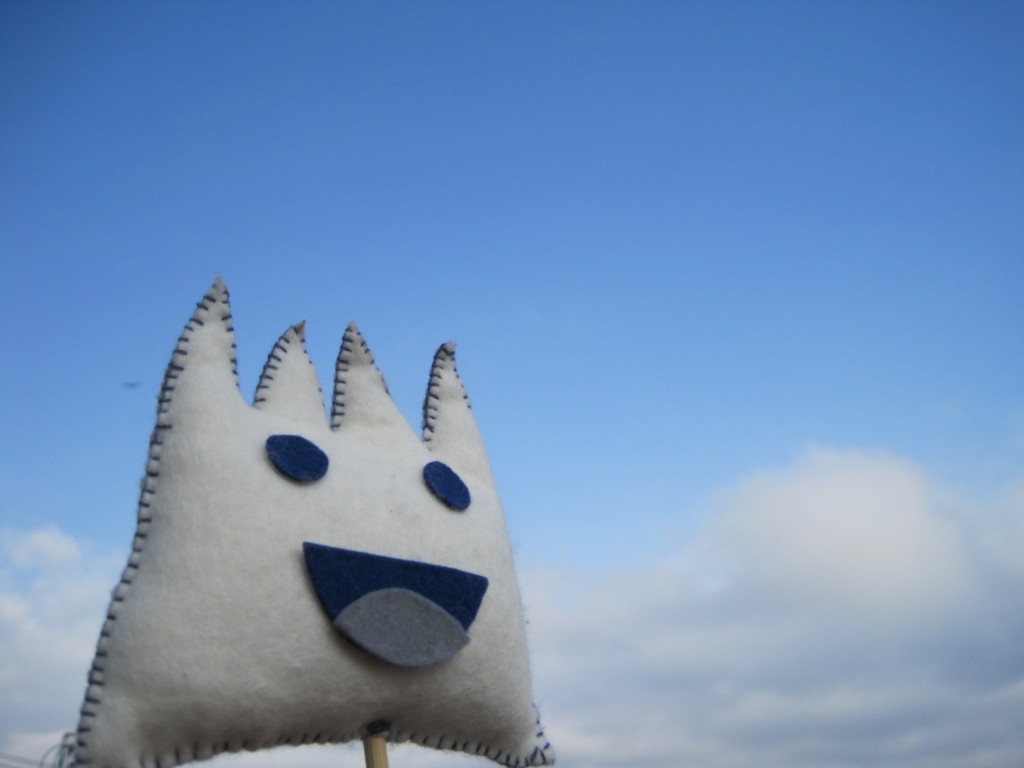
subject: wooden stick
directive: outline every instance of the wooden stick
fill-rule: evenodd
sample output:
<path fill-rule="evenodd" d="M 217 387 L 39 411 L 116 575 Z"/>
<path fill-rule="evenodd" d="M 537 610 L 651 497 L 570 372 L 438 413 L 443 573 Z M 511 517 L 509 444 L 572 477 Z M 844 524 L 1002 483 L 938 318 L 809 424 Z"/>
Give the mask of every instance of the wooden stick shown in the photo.
<path fill-rule="evenodd" d="M 381 733 L 366 736 L 363 738 L 364 754 L 365 758 L 366 768 L 388 768 L 387 746 L 386 735 Z"/>

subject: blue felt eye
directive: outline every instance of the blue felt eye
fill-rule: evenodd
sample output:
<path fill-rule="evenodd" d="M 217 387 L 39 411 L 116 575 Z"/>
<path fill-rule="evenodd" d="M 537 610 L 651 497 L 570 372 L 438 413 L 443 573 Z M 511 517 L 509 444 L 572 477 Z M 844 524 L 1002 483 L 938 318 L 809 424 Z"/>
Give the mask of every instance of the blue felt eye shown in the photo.
<path fill-rule="evenodd" d="M 292 480 L 301 483 L 310 483 L 319 480 L 326 474 L 329 463 L 327 455 L 317 446 L 307 439 L 297 435 L 272 435 L 266 439 L 266 452 L 269 459 L 280 473 Z"/>
<path fill-rule="evenodd" d="M 459 476 L 447 465 L 439 461 L 434 461 L 425 465 L 423 471 L 423 477 L 430 491 L 441 501 L 449 507 L 458 511 L 466 510 L 470 503 L 470 493 L 468 488 Z"/>

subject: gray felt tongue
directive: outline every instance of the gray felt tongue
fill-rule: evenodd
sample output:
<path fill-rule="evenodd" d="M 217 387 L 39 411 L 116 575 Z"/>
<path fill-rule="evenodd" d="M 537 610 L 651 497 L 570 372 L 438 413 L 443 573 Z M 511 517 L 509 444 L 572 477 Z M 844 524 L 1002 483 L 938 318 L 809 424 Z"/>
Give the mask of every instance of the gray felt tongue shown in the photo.
<path fill-rule="evenodd" d="M 346 606 L 334 619 L 333 625 L 355 644 L 372 654 L 395 665 L 407 667 L 419 667 L 431 665 L 451 658 L 469 642 L 469 636 L 459 621 L 434 602 L 411 590 L 402 588 L 385 588 L 368 593 Z"/>

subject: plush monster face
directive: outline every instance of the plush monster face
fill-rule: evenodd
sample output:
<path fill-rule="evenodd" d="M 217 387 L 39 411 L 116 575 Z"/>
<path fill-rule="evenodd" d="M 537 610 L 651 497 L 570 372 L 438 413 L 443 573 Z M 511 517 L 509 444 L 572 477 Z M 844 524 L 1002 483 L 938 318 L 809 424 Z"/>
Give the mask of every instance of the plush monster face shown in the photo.
<path fill-rule="evenodd" d="M 234 340 L 227 289 L 218 280 L 199 304 L 176 346 L 164 379 L 141 497 L 132 554 L 112 600 L 92 667 L 78 734 L 77 763 L 98 768 L 166 768 L 226 752 L 291 744 L 341 742 L 384 731 L 389 739 L 478 754 L 510 766 L 551 764 L 555 759 L 532 704 L 523 617 L 503 515 L 471 409 L 454 364 L 454 346 L 444 344 L 435 355 L 425 402 L 422 440 L 414 434 L 395 406 L 356 327 L 346 330 L 336 368 L 332 414 L 327 421 L 315 372 L 305 352 L 301 325 L 289 329 L 275 345 L 262 372 L 252 407 L 240 395 L 234 361 Z"/>

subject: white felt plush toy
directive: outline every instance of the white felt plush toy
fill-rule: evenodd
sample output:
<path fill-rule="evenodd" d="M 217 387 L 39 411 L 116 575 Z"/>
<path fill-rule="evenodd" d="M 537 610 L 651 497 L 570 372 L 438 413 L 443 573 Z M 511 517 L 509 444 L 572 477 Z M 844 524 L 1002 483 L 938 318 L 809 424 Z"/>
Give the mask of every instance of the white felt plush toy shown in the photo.
<path fill-rule="evenodd" d="M 448 343 L 438 350 L 430 372 L 421 439 L 400 415 L 355 325 L 346 330 L 336 368 L 331 418 L 326 418 L 316 373 L 305 352 L 302 324 L 292 327 L 277 341 L 262 372 L 252 407 L 239 394 L 228 291 L 218 279 L 199 304 L 176 344 L 160 393 L 132 551 L 102 628 L 78 727 L 76 763 L 91 768 L 165 768 L 231 751 L 313 743 L 346 742 L 379 732 L 389 740 L 481 755 L 507 766 L 551 765 L 555 758 L 533 705 L 523 615 L 504 518 L 482 443 Z"/>

